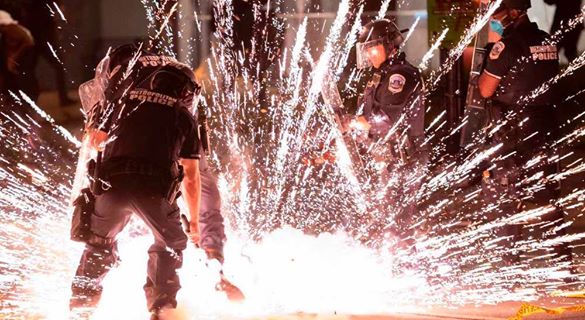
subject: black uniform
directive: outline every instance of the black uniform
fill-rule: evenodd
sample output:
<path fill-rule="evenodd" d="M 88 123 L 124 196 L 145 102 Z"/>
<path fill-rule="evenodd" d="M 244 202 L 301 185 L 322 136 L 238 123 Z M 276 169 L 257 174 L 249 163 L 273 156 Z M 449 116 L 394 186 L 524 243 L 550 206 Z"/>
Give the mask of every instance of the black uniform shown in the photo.
<path fill-rule="evenodd" d="M 505 180 L 502 184 L 511 185 L 511 180 L 517 179 L 522 162 L 535 153 L 536 148 L 543 147 L 550 138 L 546 136 L 556 128 L 553 105 L 555 96 L 552 88 L 543 94 L 533 94 L 538 87 L 555 76 L 559 70 L 558 55 L 556 46 L 548 44 L 548 34 L 538 29 L 537 25 L 526 18 L 517 25 L 507 30 L 500 42 L 496 43 L 490 53 L 485 70 L 488 75 L 501 79 L 500 84 L 491 100 L 490 112 L 495 125 L 505 118 L 509 118 L 507 124 L 501 129 L 497 131 L 491 139 L 492 145 L 503 143 L 500 153 L 505 155 L 515 150 L 516 156 L 510 157 L 494 170 L 494 177 Z M 539 132 L 530 139 L 530 143 L 521 143 L 523 139 L 535 132 Z M 529 119 L 520 126 L 519 122 L 528 117 Z"/>
<path fill-rule="evenodd" d="M 102 291 L 101 283 L 106 274 L 118 261 L 115 237 L 123 230 L 133 213 L 137 214 L 152 231 L 156 242 L 149 248 L 148 275 L 144 288 L 149 311 L 155 310 L 166 305 L 176 306 L 176 294 L 180 287 L 176 271 L 182 264 L 182 251 L 186 248 L 187 238 L 181 226 L 179 209 L 174 198 L 168 197 L 172 184 L 177 181 L 181 173 L 177 162 L 179 158 L 199 159 L 199 140 L 197 123 L 192 113 L 187 109 L 188 103 L 178 94 L 184 86 L 193 86 L 189 67 L 182 68 L 171 58 L 142 53 L 128 78 L 124 73 L 133 54 L 130 50 L 131 55 L 110 65 L 112 83 L 106 88 L 106 107 L 93 123 L 94 127 L 107 132 L 112 140 L 106 145 L 99 171 L 99 178 L 104 181 L 95 203 L 95 212 L 91 218 L 91 229 L 93 236 L 88 240 L 73 282 L 71 307 L 96 306 Z"/>
<path fill-rule="evenodd" d="M 396 185 L 388 187 L 388 197 L 392 202 L 403 206 L 403 210 L 394 217 L 397 225 L 403 227 L 414 219 L 416 206 L 414 195 L 420 186 L 420 182 L 413 182 L 410 175 L 419 173 L 423 169 L 428 157 L 426 149 L 422 144 L 424 140 L 424 86 L 419 70 L 405 60 L 405 56 L 403 53 L 386 61 L 373 76 L 359 102 L 358 113 L 360 109 L 371 126 L 369 133 L 370 142 L 379 143 L 384 148 L 383 157 L 389 164 L 386 174 L 390 172 L 394 178 L 398 177 Z M 388 136 L 392 128 L 393 133 Z M 381 185 L 387 185 L 383 181 Z"/>
<path fill-rule="evenodd" d="M 384 63 L 369 83 L 359 103 L 362 113 L 371 125 L 369 135 L 374 141 L 385 137 L 389 130 L 404 116 L 400 126 L 409 129 L 405 132 L 408 144 L 403 148 L 407 153 L 408 160 L 414 160 L 424 155 L 423 148 L 418 148 L 424 139 L 424 124 L 423 83 L 418 69 L 406 61 L 403 53 L 399 56 Z M 398 139 L 390 139 L 390 143 L 397 143 Z M 399 133 L 404 130 L 395 130 Z"/>
<path fill-rule="evenodd" d="M 558 73 L 559 67 L 557 46 L 547 44 L 548 34 L 538 28 L 537 24 L 526 19 L 513 29 L 506 30 L 501 41 L 495 44 L 490 52 L 485 70 L 486 73 L 501 80 L 498 90 L 492 100 L 497 104 L 510 106 L 517 105 L 522 97 L 528 96 L 539 86 L 553 77 Z M 547 106 L 553 103 L 554 94 L 550 90 L 545 93 L 529 99 L 522 104 L 528 106 Z"/>
<path fill-rule="evenodd" d="M 514 26 L 506 30 L 501 41 L 495 44 L 489 55 L 485 71 L 489 75 L 502 80 L 491 102 L 490 109 L 494 127 L 507 118 L 506 123 L 489 138 L 489 148 L 502 144 L 496 155 L 490 157 L 493 161 L 490 176 L 484 176 L 483 187 L 485 201 L 492 204 L 498 204 L 490 219 L 510 215 L 522 210 L 523 204 L 534 203 L 539 206 L 551 204 L 558 192 L 558 186 L 544 181 L 531 182 L 531 186 L 541 183 L 543 188 L 536 190 L 520 183 L 525 178 L 533 176 L 539 171 L 543 171 L 545 177 L 556 172 L 556 165 L 541 164 L 525 169 L 527 161 L 546 150 L 548 144 L 555 139 L 556 119 L 554 110 L 555 94 L 552 88 L 543 94 L 533 92 L 544 83 L 557 75 L 559 68 L 557 47 L 549 44 L 547 33 L 538 29 L 537 25 L 525 17 Z M 519 225 L 509 225 L 495 232 L 512 237 L 508 246 L 521 239 L 521 230 Z M 563 214 L 559 209 L 541 219 L 552 222 L 542 228 L 557 225 L 563 222 Z M 518 256 L 503 257 L 509 263 L 516 262 Z"/>

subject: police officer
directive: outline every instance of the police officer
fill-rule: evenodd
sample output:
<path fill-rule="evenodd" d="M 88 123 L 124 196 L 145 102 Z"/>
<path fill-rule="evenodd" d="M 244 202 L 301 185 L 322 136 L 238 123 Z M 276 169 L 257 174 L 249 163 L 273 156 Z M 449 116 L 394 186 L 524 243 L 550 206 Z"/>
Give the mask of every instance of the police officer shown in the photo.
<path fill-rule="evenodd" d="M 386 168 L 395 176 L 401 177 L 402 183 L 395 185 L 390 195 L 394 203 L 402 204 L 403 208 L 395 218 L 397 227 L 395 232 L 400 233 L 415 217 L 416 206 L 414 195 L 421 183 L 409 178 L 409 175 L 423 169 L 427 155 L 423 146 L 424 136 L 424 114 L 423 83 L 419 70 L 408 62 L 400 48 L 404 39 L 401 32 L 392 21 L 384 19 L 367 23 L 360 32 L 356 50 L 358 68 L 375 67 L 375 72 L 358 103 L 358 122 L 367 128 L 369 140 L 382 150 L 378 153 L 384 162 L 391 164 Z"/>
<path fill-rule="evenodd" d="M 529 191 L 530 188 L 518 188 L 519 183 L 524 178 L 543 170 L 546 176 L 556 171 L 556 165 L 539 164 L 528 170 L 522 169 L 531 158 L 537 155 L 538 151 L 544 149 L 554 136 L 555 123 L 554 102 L 554 90 L 549 90 L 543 93 L 533 91 L 557 74 L 559 67 L 557 47 L 548 42 L 548 34 L 539 29 L 537 25 L 529 20 L 526 12 L 531 6 L 530 0 L 503 0 L 501 6 L 495 11 L 490 22 L 491 30 L 501 36 L 500 40 L 494 44 L 489 54 L 485 68 L 479 79 L 479 89 L 483 97 L 488 98 L 491 104 L 489 108 L 492 121 L 492 128 L 502 125 L 489 139 L 489 148 L 502 144 L 490 166 L 492 170 L 484 172 L 483 186 L 484 198 L 489 204 L 496 204 L 493 218 L 510 215 L 520 210 L 528 201 L 541 206 L 551 204 L 558 190 L 557 186 L 542 179 L 534 184 L 540 184 L 544 187 L 539 191 Z M 509 225 L 495 232 L 508 237 L 507 247 L 521 239 L 521 230 L 519 225 Z M 563 222 L 563 214 L 559 209 L 542 218 L 558 224 Z M 510 264 L 518 262 L 519 256 L 507 253 L 504 257 L 504 261 Z M 565 250 L 564 255 L 571 255 Z"/>
<path fill-rule="evenodd" d="M 131 45 L 115 49 L 98 66 L 92 86 L 104 93 L 88 126 L 89 139 L 94 148 L 101 151 L 94 180 L 95 211 L 91 218 L 91 234 L 87 240 L 72 286 L 70 306 L 73 310 L 92 309 L 96 307 L 102 292 L 102 280 L 118 260 L 116 237 L 128 223 L 132 214 L 136 214 L 152 231 L 155 241 L 148 251 L 149 255 L 146 283 L 144 287 L 148 309 L 152 314 L 152 319 L 156 319 L 167 310 L 175 308 L 177 303 L 176 298 L 180 285 L 176 270 L 182 266 L 182 252 L 185 248 L 188 240 L 182 228 L 176 198 L 180 185 L 190 214 L 190 227 L 196 236 L 199 230 L 200 183 L 198 126 L 192 109 L 201 88 L 194 79 L 190 68 L 170 57 L 154 54 Z"/>

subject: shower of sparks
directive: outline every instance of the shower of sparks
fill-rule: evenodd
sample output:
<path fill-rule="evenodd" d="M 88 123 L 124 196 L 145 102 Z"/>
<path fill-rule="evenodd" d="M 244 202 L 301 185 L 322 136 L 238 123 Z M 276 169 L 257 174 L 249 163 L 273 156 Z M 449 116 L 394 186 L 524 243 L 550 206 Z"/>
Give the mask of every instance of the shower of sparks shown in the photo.
<path fill-rule="evenodd" d="M 383 19 L 385 16 L 389 8 L 389 6 L 392 0 L 383 0 L 385 1 L 381 3 L 381 7 L 376 17 L 376 19 Z"/>
<path fill-rule="evenodd" d="M 441 34 L 435 41 L 429 50 L 423 57 L 421 62 L 418 67 L 418 68 L 422 70 L 426 70 L 427 67 L 430 60 L 433 56 L 435 52 L 439 47 L 445 38 L 449 30 L 449 28 L 445 28 Z"/>
<path fill-rule="evenodd" d="M 57 53 L 53 47 L 50 42 L 48 42 L 46 43 L 50 50 L 52 54 L 58 62 L 62 64 L 62 62 Z"/>
<path fill-rule="evenodd" d="M 64 15 L 61 9 L 57 3 L 53 2 L 53 6 L 59 15 L 59 16 L 63 21 L 67 22 L 67 20 Z"/>
<path fill-rule="evenodd" d="M 542 217 L 555 209 L 550 205 L 525 208 L 518 212 L 499 212 L 496 205 L 482 205 L 480 188 L 461 187 L 487 159 L 511 157 L 497 153 L 503 146 L 469 150 L 466 158 L 455 162 L 441 155 L 446 139 L 467 123 L 465 117 L 454 129 L 444 130 L 446 111 L 427 121 L 426 140 L 440 169 L 398 167 L 391 171 L 385 170 L 386 164 L 364 157 L 361 167 L 355 162 L 321 93 L 345 78 L 342 93 L 351 96 L 359 92 L 358 77 L 362 74 L 347 62 L 362 24 L 363 6 L 354 7 L 350 0 L 342 0 L 322 48 L 310 46 L 311 30 L 318 27 L 306 18 L 297 22 L 283 20 L 280 10 L 284 0 L 271 1 L 265 6 L 254 2 L 254 37 L 244 49 L 235 40 L 232 0 L 215 0 L 212 6 L 216 29 L 209 56 L 203 59 L 205 106 L 209 115 L 214 149 L 210 157 L 218 170 L 224 214 L 229 223 L 225 273 L 241 286 L 249 299 L 240 306 L 229 305 L 224 296 L 212 291 L 218 273 L 205 264 L 202 251 L 191 248 L 186 251 L 177 319 L 194 319 L 206 316 L 229 319 L 298 312 L 362 313 L 419 312 L 434 305 L 484 304 L 512 300 L 527 300 L 562 287 L 566 281 L 583 286 L 585 275 L 570 273 L 574 266 L 550 253 L 560 245 L 580 246 L 585 237 L 583 233 L 554 236 L 574 223 L 570 220 L 550 231 Z M 80 140 L 57 123 L 22 92 L 1 96 L 0 135 L 3 141 L 0 151 L 0 318 L 33 318 L 62 319 L 66 317 L 69 285 L 82 247 L 69 241 L 69 199 Z M 120 239 L 121 266 L 110 273 L 96 319 L 137 319 L 145 317 L 142 285 L 150 236 L 140 222 L 133 222 Z M 183 10 L 179 4 L 168 8 L 168 1 L 142 0 L 153 39 L 163 38 L 162 50 L 172 53 L 173 32 L 170 21 Z M 478 15 L 455 48 L 450 51 L 446 62 L 426 78 L 427 89 L 434 92 L 441 77 L 448 72 L 499 4 L 500 0 Z M 545 177 L 542 171 L 520 183 L 528 198 L 548 181 L 563 181 L 585 171 L 584 159 L 576 159 L 558 172 Z M 555 205 L 566 210 L 585 212 L 585 186 L 581 185 L 556 200 Z M 550 145 L 558 150 L 585 136 L 582 113 L 569 123 L 576 128 Z M 549 86 L 583 68 L 585 58 L 582 54 L 567 69 L 532 93 L 527 100 L 545 93 Z M 537 154 L 523 164 L 525 168 L 564 161 L 572 154 Z M 518 223 L 528 236 L 511 244 L 497 230 Z M 396 221 L 408 201 L 422 204 L 419 213 L 403 226 Z M 447 32 L 446 28 L 420 63 L 425 68 Z M 370 153 L 383 155 L 387 151 L 383 142 L 369 146 Z M 504 266 L 501 260 L 508 255 L 523 255 L 518 263 Z M 294 32 L 292 45 L 278 52 L 287 32 Z M 198 31 L 205 22 L 197 12 L 192 22 Z M 409 235 L 408 246 L 398 239 L 397 229 Z M 386 138 L 404 134 L 398 124 Z M 383 2 L 378 16 L 384 16 L 391 0 Z M 503 127 L 502 122 L 489 129 L 490 136 Z M 540 230 L 549 235 L 536 237 L 533 231 Z M 419 24 L 416 19 L 407 38 Z M 196 38 L 188 50 L 195 51 Z M 358 131 L 352 138 L 361 139 Z"/>
<path fill-rule="evenodd" d="M 409 40 L 416 29 L 420 21 L 421 17 L 419 16 L 418 15 L 416 19 L 408 30 L 408 32 L 404 38 L 404 42 L 401 45 L 401 50 L 405 48 L 404 47 Z"/>
<path fill-rule="evenodd" d="M 427 88 L 430 92 L 435 90 L 437 85 L 444 74 L 445 75 L 451 69 L 456 61 L 462 56 L 464 51 L 471 43 L 478 32 L 480 32 L 489 21 L 491 16 L 501 4 L 502 0 L 496 0 L 491 2 L 485 13 L 478 14 L 469 28 L 465 32 L 458 44 L 454 46 L 454 48 L 449 51 L 448 58 L 444 61 L 439 69 L 432 72 L 427 81 Z"/>

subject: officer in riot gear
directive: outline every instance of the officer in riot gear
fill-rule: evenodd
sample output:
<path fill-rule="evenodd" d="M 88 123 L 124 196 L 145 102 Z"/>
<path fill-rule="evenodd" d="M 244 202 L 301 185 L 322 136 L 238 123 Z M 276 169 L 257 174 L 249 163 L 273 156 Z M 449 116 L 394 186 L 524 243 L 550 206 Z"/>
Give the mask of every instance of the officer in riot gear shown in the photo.
<path fill-rule="evenodd" d="M 558 185 L 546 178 L 557 171 L 556 164 L 549 164 L 543 161 L 527 167 L 529 161 L 539 155 L 544 155 L 544 151 L 554 139 L 555 129 L 554 88 L 538 89 L 558 73 L 559 67 L 557 47 L 549 41 L 549 35 L 538 28 L 537 24 L 530 21 L 526 12 L 531 6 L 530 0 L 503 0 L 501 6 L 495 11 L 490 22 L 490 29 L 502 37 L 499 41 L 492 44 L 484 69 L 479 79 L 479 88 L 481 95 L 489 100 L 488 108 L 492 124 L 487 129 L 488 147 L 500 147 L 489 163 L 490 170 L 484 172 L 482 188 L 485 202 L 495 208 L 490 219 L 508 216 L 518 212 L 530 204 L 540 206 L 554 205 L 554 200 L 558 194 Z M 507 225 L 495 233 L 507 236 L 507 246 L 511 246 L 521 238 L 521 225 Z M 557 226 L 563 223 L 563 212 L 558 208 L 541 218 Z M 503 257 L 505 263 L 512 264 L 518 262 L 519 256 L 515 254 L 507 254 Z M 528 177 L 537 177 L 539 172 L 545 173 L 543 177 L 532 182 L 532 187 L 521 183 Z M 570 251 L 566 247 L 561 254 L 565 257 L 570 257 Z"/>
<path fill-rule="evenodd" d="M 372 67 L 376 70 L 358 103 L 358 122 L 368 129 L 368 141 L 383 149 L 376 155 L 387 165 L 384 175 L 389 172 L 403 182 L 390 188 L 388 196 L 395 203 L 403 204 L 399 214 L 395 217 L 396 227 L 392 232 L 403 238 L 411 236 L 404 231 L 416 216 L 416 203 L 414 196 L 421 183 L 416 179 L 410 179 L 409 174 L 423 171 L 428 156 L 424 144 L 424 86 L 419 70 L 408 62 L 400 47 L 404 40 L 401 30 L 390 20 L 383 19 L 370 22 L 364 26 L 360 33 L 356 49 L 357 57 L 357 65 L 360 69 Z"/>
<path fill-rule="evenodd" d="M 182 252 L 185 248 L 188 240 L 181 226 L 180 213 L 176 201 L 180 188 L 190 213 L 190 227 L 194 234 L 198 233 L 200 185 L 199 164 L 200 157 L 198 127 L 193 111 L 200 89 L 189 67 L 178 62 L 173 58 L 152 53 L 130 44 L 111 51 L 96 69 L 96 78 L 80 87 L 83 104 L 94 103 L 87 128 L 88 140 L 94 149 L 99 150 L 92 190 L 95 197 L 95 208 L 90 220 L 91 235 L 86 238 L 86 245 L 73 281 L 70 307 L 74 310 L 92 309 L 96 307 L 102 292 L 102 280 L 118 260 L 116 237 L 128 223 L 132 214 L 136 214 L 152 231 L 155 241 L 148 251 L 149 257 L 146 283 L 144 287 L 148 310 L 152 312 L 152 319 L 158 319 L 160 313 L 176 307 L 176 294 L 181 286 L 176 271 L 182 264 Z"/>

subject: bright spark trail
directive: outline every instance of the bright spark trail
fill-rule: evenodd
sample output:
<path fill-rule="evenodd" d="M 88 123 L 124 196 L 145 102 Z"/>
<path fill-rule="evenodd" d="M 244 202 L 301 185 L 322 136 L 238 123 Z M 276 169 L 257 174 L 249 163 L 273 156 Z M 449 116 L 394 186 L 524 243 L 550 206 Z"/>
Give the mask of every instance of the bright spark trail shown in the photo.
<path fill-rule="evenodd" d="M 323 27 L 306 18 L 294 25 L 281 17 L 282 0 L 253 6 L 255 35 L 248 48 L 241 48 L 235 39 L 233 22 L 234 8 L 232 0 L 213 1 L 216 29 L 209 56 L 204 60 L 204 101 L 212 129 L 212 160 L 218 171 L 224 213 L 229 227 L 225 271 L 246 292 L 247 302 L 231 306 L 222 294 L 213 291 L 216 275 L 200 250 L 188 248 L 180 275 L 183 287 L 179 295 L 181 319 L 234 319 L 300 312 L 363 314 L 423 311 L 429 307 L 496 303 L 509 300 L 532 300 L 570 283 L 581 287 L 585 282 L 585 275 L 572 273 L 572 263 L 549 256 L 558 245 L 583 246 L 584 233 L 555 236 L 554 232 L 568 229 L 575 221 L 568 220 L 546 237 L 532 235 L 507 246 L 495 230 L 517 222 L 527 232 L 544 228 L 542 217 L 554 209 L 550 205 L 533 207 L 492 217 L 495 207 L 481 206 L 481 190 L 461 187 L 484 161 L 497 155 L 501 145 L 486 149 L 471 149 L 463 160 L 455 161 L 442 156 L 447 137 L 461 128 L 466 119 L 450 130 L 445 129 L 445 111 L 427 121 L 427 141 L 441 170 L 410 170 L 407 174 L 383 173 L 385 165 L 365 157 L 361 168 L 354 163 L 321 94 L 328 81 L 347 81 L 338 85 L 348 97 L 360 92 L 358 76 L 363 74 L 347 63 L 361 26 L 363 7 L 342 0 L 321 49 L 310 45 L 311 33 Z M 42 318 L 66 319 L 70 283 L 82 248 L 69 240 L 69 196 L 77 159 L 79 140 L 53 120 L 21 92 L 2 97 L 0 113 L 0 224 L 0 319 Z M 122 264 L 106 278 L 104 296 L 94 319 L 140 319 L 145 317 L 142 283 L 146 266 L 146 250 L 151 240 L 145 227 L 135 220 L 119 239 Z M 478 15 L 455 48 L 450 51 L 446 64 L 426 77 L 427 97 L 437 89 L 439 80 L 448 72 L 495 9 L 495 4 L 483 15 Z M 171 16 L 183 10 L 178 4 L 168 10 L 167 1 L 143 0 L 151 35 L 172 41 Z M 564 181 L 585 171 L 584 160 L 573 158 L 561 171 L 546 177 L 541 172 L 521 183 L 527 194 L 544 186 L 545 181 Z M 405 200 L 425 204 L 406 228 L 412 235 L 412 246 L 399 245 L 391 230 L 397 226 L 396 217 Z M 581 184 L 556 200 L 557 207 L 585 213 L 585 186 Z M 559 151 L 585 135 L 582 113 L 567 124 L 575 128 L 550 145 Z M 585 63 L 583 54 L 563 72 L 525 99 L 534 99 L 551 85 L 581 69 Z M 528 168 L 544 163 L 559 163 L 571 154 L 536 154 L 523 165 Z M 388 195 L 417 185 L 417 192 L 400 201 Z M 516 265 L 501 266 L 502 259 L 509 254 L 524 256 Z M 292 45 L 276 53 L 287 32 L 294 29 Z M 384 144 L 375 144 L 370 151 L 384 155 Z M 431 49 L 420 64 L 426 67 L 434 53 Z M 383 1 L 379 16 L 383 16 L 391 1 Z M 201 31 L 200 14 L 195 14 L 194 26 Z M 314 70 L 307 56 L 316 56 Z M 493 134 L 503 126 L 498 123 L 488 134 Z M 437 47 L 447 32 L 447 28 L 436 41 Z M 307 164 L 306 157 L 323 161 Z M 401 135 L 399 126 L 392 134 Z"/>

